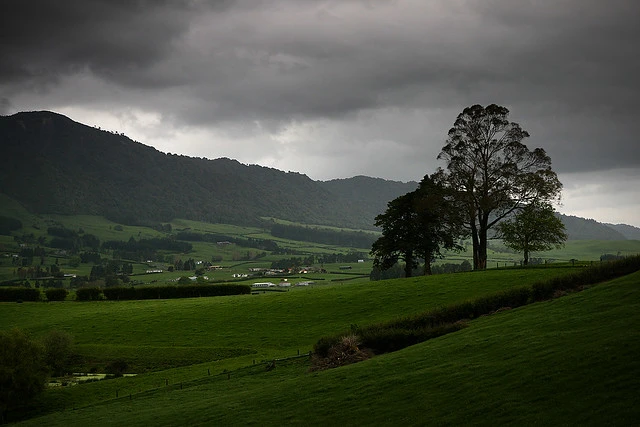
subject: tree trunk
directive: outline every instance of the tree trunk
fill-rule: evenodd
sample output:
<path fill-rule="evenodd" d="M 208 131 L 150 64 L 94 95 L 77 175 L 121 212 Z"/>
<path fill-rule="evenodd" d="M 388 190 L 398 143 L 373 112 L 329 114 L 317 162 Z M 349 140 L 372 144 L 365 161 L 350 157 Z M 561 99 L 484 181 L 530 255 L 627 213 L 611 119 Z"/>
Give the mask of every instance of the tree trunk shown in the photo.
<path fill-rule="evenodd" d="M 427 260 L 425 260 L 424 273 L 424 275 L 432 275 L 431 262 Z"/>
<path fill-rule="evenodd" d="M 478 231 L 475 222 L 475 218 L 470 224 L 472 241 L 473 261 L 473 269 L 476 270 L 478 269 L 479 251 L 478 253 L 479 248 Z"/>
<path fill-rule="evenodd" d="M 412 252 L 407 252 L 405 255 L 405 277 L 408 277 L 407 278 L 412 276 L 413 262 L 413 256 Z"/>
<path fill-rule="evenodd" d="M 524 250 L 524 260 L 523 265 L 526 266 L 528 265 L 529 257 L 529 252 L 528 250 Z"/>
<path fill-rule="evenodd" d="M 479 217 L 480 221 L 478 235 L 478 269 L 482 270 L 486 269 L 487 263 L 487 238 L 488 214 L 482 213 Z"/>

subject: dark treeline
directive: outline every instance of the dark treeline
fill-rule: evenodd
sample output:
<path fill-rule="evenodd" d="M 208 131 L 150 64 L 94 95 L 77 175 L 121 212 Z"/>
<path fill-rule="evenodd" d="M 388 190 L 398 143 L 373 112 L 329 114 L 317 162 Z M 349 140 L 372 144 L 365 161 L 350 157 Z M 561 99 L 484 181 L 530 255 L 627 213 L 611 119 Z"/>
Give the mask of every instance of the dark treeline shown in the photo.
<path fill-rule="evenodd" d="M 102 289 L 98 288 L 84 288 L 76 290 L 76 299 L 79 301 L 92 301 L 104 299 L 111 300 L 134 300 L 188 298 L 250 294 L 251 289 L 248 285 L 236 284 L 198 285 L 170 286 L 142 287 L 137 288 L 131 287 L 115 287 Z"/>
<path fill-rule="evenodd" d="M 305 258 L 301 257 L 295 257 L 273 261 L 271 265 L 271 269 L 282 269 L 297 268 L 303 266 L 309 266 L 314 264 L 315 256 L 311 255 Z"/>
<path fill-rule="evenodd" d="M 149 259 L 157 259 L 157 250 L 162 250 L 174 252 L 187 253 L 191 251 L 193 247 L 190 243 L 169 238 L 156 238 L 135 240 L 132 236 L 128 241 L 107 241 L 102 244 L 102 249 L 113 250 L 113 257 L 118 258 L 142 261 Z"/>
<path fill-rule="evenodd" d="M 400 263 L 397 263 L 388 269 L 384 270 L 378 267 L 373 268 L 370 274 L 370 280 L 374 281 L 381 280 L 400 278 L 406 277 L 404 266 Z M 472 267 L 470 262 L 464 259 L 460 264 L 450 263 L 445 263 L 431 266 L 431 274 L 439 274 L 454 273 L 466 271 L 471 271 Z M 418 267 L 412 270 L 412 276 L 418 276 L 424 273 L 422 267 Z"/>
<path fill-rule="evenodd" d="M 0 235 L 10 235 L 11 232 L 22 228 L 22 223 L 20 220 L 10 217 L 0 215 Z"/>
<path fill-rule="evenodd" d="M 345 254 L 341 253 L 327 253 L 316 255 L 310 254 L 298 257 L 293 257 L 272 262 L 271 268 L 282 269 L 295 268 L 305 266 L 311 266 L 316 263 L 319 263 L 324 266 L 324 264 L 347 263 L 353 263 L 366 259 L 366 254 L 361 252 L 353 252 L 353 251 Z"/>
<path fill-rule="evenodd" d="M 90 281 L 94 281 L 109 276 L 124 275 L 128 275 L 132 274 L 133 270 L 133 264 L 119 260 L 110 260 L 105 263 L 94 265 L 91 270 L 89 278 Z"/>
<path fill-rule="evenodd" d="M 47 228 L 47 234 L 52 237 L 47 246 L 58 249 L 63 249 L 69 251 L 76 252 L 84 248 L 89 248 L 95 250 L 99 249 L 100 245 L 100 239 L 94 235 L 82 232 L 78 232 L 61 226 L 53 226 Z"/>
<path fill-rule="evenodd" d="M 103 249 L 127 251 L 142 251 L 151 249 L 152 250 L 165 250 L 186 253 L 192 250 L 192 244 L 168 238 L 155 238 L 135 240 L 134 238 L 131 238 L 127 241 L 118 241 L 114 240 L 106 241 L 101 245 Z"/>
<path fill-rule="evenodd" d="M 267 239 L 243 238 L 234 237 L 222 234 L 214 233 L 200 233 L 188 231 L 181 231 L 176 234 L 176 239 L 184 241 L 206 242 L 213 243 L 231 243 L 242 247 L 253 248 L 265 251 L 278 251 L 279 249 L 277 243 L 271 240 Z"/>
<path fill-rule="evenodd" d="M 297 226 L 278 224 L 274 224 L 271 229 L 271 234 L 275 237 L 284 238 L 292 240 L 313 242 L 331 245 L 361 248 L 370 248 L 376 238 L 375 234 L 359 231 L 335 231 L 326 229 Z"/>

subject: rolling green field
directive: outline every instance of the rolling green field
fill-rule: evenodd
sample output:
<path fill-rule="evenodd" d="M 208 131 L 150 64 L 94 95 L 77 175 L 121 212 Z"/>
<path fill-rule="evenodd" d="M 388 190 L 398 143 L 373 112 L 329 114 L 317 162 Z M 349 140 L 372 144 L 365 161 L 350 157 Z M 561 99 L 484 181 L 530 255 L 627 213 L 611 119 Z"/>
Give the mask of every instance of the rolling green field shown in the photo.
<path fill-rule="evenodd" d="M 26 425 L 280 425 L 285 424 L 304 425 L 462 425 L 529 424 L 554 425 L 636 425 L 640 412 L 636 393 L 640 383 L 640 328 L 640 272 L 574 294 L 477 319 L 466 329 L 357 364 L 327 371 L 309 373 L 306 358 L 284 361 L 271 370 L 250 361 L 264 356 L 283 357 L 307 350 L 320 335 L 342 330 L 354 321 L 363 324 L 392 318 L 555 275 L 569 273 L 571 269 L 543 269 L 491 271 L 382 282 L 371 285 L 342 285 L 270 295 L 185 300 L 111 303 L 46 303 L 1 304 L 1 328 L 19 324 L 37 336 L 52 326 L 74 334 L 80 347 L 103 346 L 113 351 L 131 344 L 151 348 L 217 347 L 255 349 L 255 354 L 117 379 L 47 391 L 38 402 L 42 411 L 54 413 L 22 423 Z"/>
<path fill-rule="evenodd" d="M 168 360 L 207 361 L 206 348 L 214 353 L 220 349 L 235 349 L 241 353 L 251 353 L 253 359 L 274 358 L 308 351 L 322 335 L 340 332 L 352 324 L 368 324 L 422 312 L 446 304 L 516 286 L 521 286 L 560 274 L 567 274 L 575 270 L 571 268 L 540 268 L 525 270 L 509 270 L 443 275 L 374 282 L 334 284 L 315 287 L 295 288 L 290 291 L 241 296 L 163 300 L 32 303 L 0 303 L 0 328 L 20 327 L 38 336 L 51 329 L 63 330 L 73 335 L 81 353 L 96 364 L 109 362 L 117 353 L 136 368 L 141 357 L 160 348 Z M 148 370 L 154 366 L 139 366 Z"/>

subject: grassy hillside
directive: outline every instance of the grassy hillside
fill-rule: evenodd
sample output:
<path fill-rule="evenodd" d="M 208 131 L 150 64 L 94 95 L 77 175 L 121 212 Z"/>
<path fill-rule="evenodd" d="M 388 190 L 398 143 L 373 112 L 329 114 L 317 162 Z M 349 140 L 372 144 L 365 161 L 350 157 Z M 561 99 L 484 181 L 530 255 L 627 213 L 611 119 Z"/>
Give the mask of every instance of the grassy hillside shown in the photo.
<path fill-rule="evenodd" d="M 20 327 L 39 336 L 51 329 L 65 330 L 73 335 L 81 353 L 99 367 L 118 357 L 125 358 L 134 369 L 152 369 L 154 362 L 141 359 L 141 354 L 161 348 L 167 360 L 171 360 L 174 352 L 177 359 L 206 361 L 200 349 L 237 349 L 240 354 L 249 352 L 259 359 L 305 352 L 323 335 L 340 332 L 352 324 L 369 324 L 417 313 L 449 303 L 575 271 L 571 268 L 492 271 L 351 284 L 345 283 L 306 288 L 296 288 L 284 293 L 176 300 L 75 302 L 51 303 L 1 303 L 0 328 Z M 194 349 L 193 356 L 187 356 L 187 349 Z"/>
<path fill-rule="evenodd" d="M 308 373 L 305 363 L 293 361 L 281 364 L 269 372 L 260 366 L 226 375 L 202 376 L 187 382 L 184 370 L 181 386 L 172 377 L 170 386 L 163 386 L 160 377 L 155 376 L 156 388 L 145 391 L 138 387 L 155 374 L 108 381 L 48 392 L 45 401 L 66 393 L 75 403 L 60 398 L 57 402 L 68 410 L 27 421 L 23 425 L 150 425 L 214 424 L 219 425 L 323 425 L 339 423 L 345 425 L 411 425 L 512 424 L 635 425 L 640 414 L 635 393 L 640 385 L 640 363 L 637 358 L 640 342 L 637 325 L 640 320 L 640 272 L 563 298 L 508 311 L 476 320 L 467 329 L 361 363 L 328 371 Z M 407 280 L 392 284 L 413 294 L 401 306 L 416 300 L 414 284 Z M 112 394 L 98 403 L 85 399 L 101 387 Z M 432 298 L 451 289 L 434 282 L 423 284 L 425 292 L 433 285 Z M 296 328 L 292 316 L 287 323 L 274 322 L 270 330 Z M 477 284 L 481 274 L 459 274 Z M 388 311 L 385 303 L 378 308 L 387 314 L 402 309 L 396 306 Z M 480 282 L 492 282 L 487 274 Z M 39 308 L 37 303 L 23 306 Z M 64 309 L 75 304 L 60 304 Z M 297 297 L 292 292 L 285 297 Z"/>

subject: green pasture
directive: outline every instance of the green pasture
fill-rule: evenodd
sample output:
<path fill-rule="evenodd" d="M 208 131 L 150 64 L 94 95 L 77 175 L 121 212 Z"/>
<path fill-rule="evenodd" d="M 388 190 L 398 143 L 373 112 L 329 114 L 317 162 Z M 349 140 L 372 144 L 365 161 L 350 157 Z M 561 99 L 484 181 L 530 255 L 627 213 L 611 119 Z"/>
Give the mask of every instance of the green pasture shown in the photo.
<path fill-rule="evenodd" d="M 270 371 L 258 364 L 222 372 L 223 365 L 211 363 L 48 391 L 39 402 L 45 410 L 56 407 L 57 412 L 21 423 L 25 425 L 302 425 L 525 425 L 637 425 L 640 414 L 636 393 L 640 384 L 640 328 L 640 272 L 575 294 L 477 319 L 466 329 L 361 363 L 327 371 L 310 373 L 304 358 L 282 363 Z M 274 320 L 270 325 L 245 336 L 246 342 L 278 341 L 284 356 L 293 342 L 304 343 L 308 336 L 344 328 L 346 323 L 375 321 L 424 309 L 514 285 L 518 285 L 572 269 L 534 269 L 443 275 L 445 282 L 427 278 L 392 281 L 363 294 L 364 285 L 336 286 L 314 292 L 240 298 L 210 298 L 222 305 L 265 303 L 273 308 L 260 314 Z M 62 303 L 57 311 L 52 304 L 21 304 L 33 313 L 45 313 L 44 319 L 25 318 L 27 328 L 34 333 L 44 332 L 47 322 L 63 323 L 64 314 L 95 311 L 100 304 Z M 198 311 L 198 300 L 169 302 L 167 317 L 184 319 L 186 309 Z M 298 322 L 295 305 L 304 302 L 308 317 Z M 116 311 L 123 316 L 134 311 L 132 306 L 122 303 L 110 305 L 129 308 Z M 126 330 L 141 339 L 136 327 Z M 375 301 L 364 302 L 366 295 L 375 295 Z M 157 343 L 167 342 L 153 334 Z M 191 330 L 185 323 L 178 330 Z M 188 337 L 201 343 L 195 334 Z M 233 321 L 233 329 L 243 329 Z M 237 309 L 247 316 L 250 311 Z"/>
<path fill-rule="evenodd" d="M 122 347 L 124 360 L 129 347 L 134 347 L 141 353 L 159 347 L 165 349 L 167 359 L 171 359 L 172 347 L 182 355 L 175 359 L 183 359 L 185 348 L 220 348 L 250 350 L 258 359 L 309 351 L 320 336 L 342 331 L 349 328 L 351 324 L 369 324 L 421 312 L 445 304 L 515 286 L 519 286 L 552 276 L 571 272 L 572 268 L 492 271 L 444 275 L 374 282 L 330 282 L 321 286 L 293 288 L 286 292 L 268 293 L 256 295 L 170 300 L 76 302 L 72 301 L 53 303 L 0 303 L 0 328 L 21 327 L 37 337 L 52 329 L 59 329 L 73 335 L 81 353 L 98 368 L 112 360 L 113 352 L 105 353 L 106 346 Z M 193 350 L 198 354 L 190 360 L 207 361 L 199 350 Z M 136 370 L 139 357 L 135 354 L 131 359 L 131 366 Z M 141 368 L 150 369 L 154 367 L 147 364 Z"/>
<path fill-rule="evenodd" d="M 225 267 L 224 272 L 213 273 L 213 281 L 233 280 L 232 273 L 248 273 L 248 267 L 269 267 L 273 261 L 296 256 L 303 257 L 307 254 L 338 253 L 347 253 L 354 250 L 362 252 L 365 263 L 353 264 L 350 273 L 357 273 L 366 276 L 371 272 L 372 264 L 368 257 L 369 248 L 350 248 L 276 238 L 270 235 L 268 228 L 213 224 L 181 219 L 176 219 L 170 222 L 173 232 L 185 230 L 200 233 L 215 233 L 241 238 L 271 239 L 282 248 L 296 251 L 291 255 L 278 255 L 267 252 L 266 257 L 243 261 L 249 254 L 252 258 L 262 250 L 234 245 L 219 245 L 202 242 L 191 242 L 193 250 L 188 253 L 175 253 L 159 252 L 171 260 L 192 258 L 197 261 L 210 261 L 216 257 L 222 257 L 222 261 L 214 263 Z M 139 227 L 117 224 L 102 217 L 83 215 L 68 216 L 56 215 L 32 215 L 15 201 L 0 194 L 0 214 L 21 218 L 24 228 L 13 234 L 32 233 L 37 237 L 47 236 L 46 231 L 49 226 L 63 226 L 69 229 L 95 235 L 103 242 L 109 240 L 123 240 L 159 237 L 167 235 L 147 227 Z M 568 241 L 563 249 L 531 254 L 533 258 L 542 258 L 551 263 L 568 262 L 572 259 L 597 262 L 603 253 L 631 255 L 640 253 L 640 241 L 622 241 Z M 156 262 L 152 264 L 139 262 L 134 264 L 134 280 L 144 283 L 167 283 L 181 276 L 194 274 L 192 272 L 177 272 L 173 274 L 167 272 L 168 262 Z M 506 249 L 499 241 L 490 241 L 487 268 L 519 266 L 522 255 Z M 0 250 L 3 256 L 0 260 L 0 280 L 9 280 L 17 278 L 15 273 L 16 267 L 11 262 L 11 255 L 18 252 L 19 248 L 12 236 L 0 236 Z M 68 266 L 69 259 L 49 250 L 44 265 L 49 265 L 57 261 L 65 274 L 89 275 L 92 264 L 83 264 L 77 267 Z M 436 260 L 436 263 L 460 263 L 465 260 L 471 261 L 472 255 L 470 249 L 459 253 L 447 253 L 444 259 Z M 339 269 L 339 264 L 330 264 L 323 267 L 333 274 L 322 278 L 326 281 L 354 278 Z M 166 272 L 161 275 L 144 275 L 147 268 L 160 268 Z M 254 278 L 246 280 L 252 283 Z M 110 257 L 107 252 L 103 257 Z"/>
<path fill-rule="evenodd" d="M 369 229 L 358 229 L 339 227 L 332 226 L 326 225 L 318 225 L 308 224 L 297 222 L 280 219 L 272 217 L 261 217 L 262 220 L 267 221 L 274 223 L 279 224 L 294 226 L 314 228 L 326 230 L 339 231 L 363 232 L 375 234 L 381 234 L 378 232 L 376 232 Z"/>

